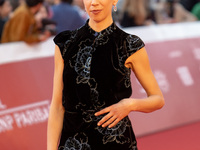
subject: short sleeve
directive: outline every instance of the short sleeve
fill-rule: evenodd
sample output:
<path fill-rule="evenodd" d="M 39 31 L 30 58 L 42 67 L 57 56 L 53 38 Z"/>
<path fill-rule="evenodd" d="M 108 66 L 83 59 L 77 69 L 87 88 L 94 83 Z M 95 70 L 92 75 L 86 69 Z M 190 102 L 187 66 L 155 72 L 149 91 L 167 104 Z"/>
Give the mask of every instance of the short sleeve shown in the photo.
<path fill-rule="evenodd" d="M 66 50 L 65 51 L 66 46 L 65 46 L 67 43 L 68 41 L 68 44 L 71 37 L 71 31 L 64 31 L 55 36 L 53 40 L 55 44 L 59 47 L 62 57 L 64 57 L 65 52 Z"/>
<path fill-rule="evenodd" d="M 126 39 L 127 53 L 128 53 L 127 56 L 129 57 L 130 56 L 137 51 L 141 49 L 146 45 L 144 43 L 138 36 L 134 35 L 128 35 Z"/>
<path fill-rule="evenodd" d="M 132 64 L 133 57 L 132 57 L 134 53 L 143 48 L 144 48 L 145 45 L 143 41 L 137 36 L 133 35 L 129 35 L 126 40 L 127 40 L 127 54 L 128 52 L 127 56 L 128 56 L 124 64 L 126 68 L 130 68 L 130 64 Z"/>

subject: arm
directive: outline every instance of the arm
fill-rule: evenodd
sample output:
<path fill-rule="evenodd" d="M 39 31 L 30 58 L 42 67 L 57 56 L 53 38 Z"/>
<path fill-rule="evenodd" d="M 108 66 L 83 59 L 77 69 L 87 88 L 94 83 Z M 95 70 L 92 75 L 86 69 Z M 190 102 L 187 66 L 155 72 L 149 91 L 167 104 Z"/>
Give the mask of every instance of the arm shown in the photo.
<path fill-rule="evenodd" d="M 142 86 L 145 90 L 147 94 L 147 98 L 141 99 L 133 99 L 131 106 L 132 110 L 133 111 L 148 112 L 146 113 L 154 111 L 163 107 L 164 103 L 164 99 L 161 91 L 153 74 L 150 66 L 148 56 L 146 51 L 145 48 L 143 48 L 137 52 L 127 59 L 125 66 L 131 68 L 135 74 L 138 80 Z"/>
<path fill-rule="evenodd" d="M 161 91 L 151 70 L 147 54 L 145 49 L 143 47 L 142 49 L 135 53 L 126 60 L 125 65 L 127 67 L 132 69 L 136 76 L 139 81 L 145 90 L 147 94 L 147 98 L 139 99 L 130 98 L 124 99 L 119 102 L 116 104 L 110 106 L 94 114 L 97 116 L 107 113 L 98 123 L 99 127 L 101 125 L 104 127 L 109 126 L 109 128 L 113 127 L 114 126 L 121 120 L 125 117 L 132 111 L 147 112 L 145 113 L 154 111 L 163 107 L 164 103 L 164 99 Z"/>
<path fill-rule="evenodd" d="M 184 8 L 181 4 L 177 3 L 175 5 L 175 13 L 174 18 L 176 22 L 186 22 L 197 21 L 197 18 L 191 13 Z"/>
<path fill-rule="evenodd" d="M 62 78 L 63 68 L 64 66 L 63 59 L 59 50 L 58 46 L 56 46 L 55 51 L 55 65 L 54 78 L 53 93 L 52 100 L 50 108 L 48 123 L 47 138 L 47 150 L 57 150 L 58 145 L 62 129 L 63 125 L 64 109 L 62 103 L 62 98 L 63 82 Z"/>

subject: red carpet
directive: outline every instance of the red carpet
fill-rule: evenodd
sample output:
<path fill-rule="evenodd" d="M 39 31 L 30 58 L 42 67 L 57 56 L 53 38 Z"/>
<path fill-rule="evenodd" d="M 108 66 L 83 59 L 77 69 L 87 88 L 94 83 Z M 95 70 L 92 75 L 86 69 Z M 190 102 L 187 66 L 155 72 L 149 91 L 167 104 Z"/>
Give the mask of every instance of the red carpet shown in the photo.
<path fill-rule="evenodd" d="M 176 128 L 169 130 L 161 132 L 146 136 L 140 137 L 138 139 L 138 146 L 139 150 L 200 150 L 200 122 L 196 122 L 198 123 L 195 123 Z"/>

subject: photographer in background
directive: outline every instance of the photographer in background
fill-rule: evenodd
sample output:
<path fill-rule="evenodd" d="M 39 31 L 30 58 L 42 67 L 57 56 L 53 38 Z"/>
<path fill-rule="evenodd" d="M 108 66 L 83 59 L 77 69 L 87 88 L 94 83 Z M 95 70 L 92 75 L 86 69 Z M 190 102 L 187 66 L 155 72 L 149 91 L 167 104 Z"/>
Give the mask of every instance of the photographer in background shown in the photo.
<path fill-rule="evenodd" d="M 155 13 L 156 23 L 160 24 L 169 23 L 185 22 L 196 21 L 197 19 L 197 18 L 184 8 L 178 1 L 179 0 L 166 0 L 158 2 L 155 9 Z"/>
<path fill-rule="evenodd" d="M 122 10 L 123 13 L 122 18 L 120 22 L 120 25 L 123 27 L 127 27 L 140 26 L 145 25 L 145 22 L 147 18 L 147 11 L 145 3 L 146 3 L 146 0 L 124 0 L 122 4 L 123 5 Z"/>
<path fill-rule="evenodd" d="M 51 19 L 52 15 L 52 10 L 51 12 L 50 5 L 48 3 L 44 3 L 41 7 L 37 14 L 35 16 L 37 27 L 39 29 L 40 33 L 45 33 L 43 32 L 49 31 L 51 35 L 52 36 L 56 34 L 56 22 Z"/>
<path fill-rule="evenodd" d="M 191 11 L 192 14 L 197 17 L 198 20 L 200 20 L 200 0 L 199 1 L 199 2 L 195 4 Z"/>
<path fill-rule="evenodd" d="M 4 25 L 8 19 L 12 10 L 12 8 L 9 0 L 0 0 L 0 39 L 1 41 L 1 37 Z"/>
<path fill-rule="evenodd" d="M 193 8 L 199 1 L 200 0 L 180 0 L 180 4 L 186 9 L 191 12 Z"/>
<path fill-rule="evenodd" d="M 3 43 L 10 42 L 23 41 L 29 44 L 36 43 L 48 39 L 51 35 L 49 31 L 47 31 L 41 34 L 38 29 L 36 24 L 35 15 L 39 10 L 42 5 L 43 1 L 44 0 L 25 0 L 25 3 L 21 4 L 14 12 L 12 16 L 5 25 L 3 31 L 1 42 Z"/>

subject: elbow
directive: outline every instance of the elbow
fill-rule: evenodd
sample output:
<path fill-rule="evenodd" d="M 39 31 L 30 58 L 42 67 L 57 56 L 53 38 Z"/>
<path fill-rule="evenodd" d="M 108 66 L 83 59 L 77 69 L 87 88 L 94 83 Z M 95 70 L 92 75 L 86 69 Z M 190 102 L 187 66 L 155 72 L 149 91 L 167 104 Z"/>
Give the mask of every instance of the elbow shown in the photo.
<path fill-rule="evenodd" d="M 157 99 L 152 108 L 145 112 L 150 113 L 156 111 L 162 108 L 163 108 L 163 107 L 165 104 L 164 98 L 163 97 L 159 97 L 159 99 Z"/>
<path fill-rule="evenodd" d="M 163 107 L 165 104 L 164 98 L 163 97 L 159 97 L 154 104 L 150 109 L 147 109 L 149 110 L 144 112 L 149 113 L 150 113 L 158 110 L 162 108 L 163 108 Z"/>
<path fill-rule="evenodd" d="M 153 106 L 152 109 L 151 108 L 149 112 L 152 112 L 160 109 L 163 108 L 164 104 L 165 106 L 165 101 L 163 96 L 161 95 L 157 95 L 155 100 L 152 106 Z"/>
<path fill-rule="evenodd" d="M 165 105 L 165 101 L 163 96 L 161 96 L 158 102 L 158 106 L 157 104 L 158 109 L 160 109 Z"/>
<path fill-rule="evenodd" d="M 53 101 L 50 105 L 50 112 L 53 112 L 54 114 L 57 113 L 55 114 L 60 114 L 60 115 L 65 113 L 65 110 L 62 104 L 60 103 L 53 103 Z"/>

